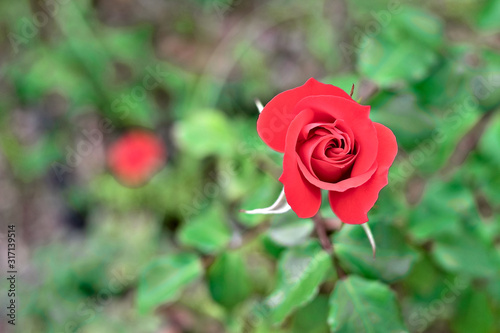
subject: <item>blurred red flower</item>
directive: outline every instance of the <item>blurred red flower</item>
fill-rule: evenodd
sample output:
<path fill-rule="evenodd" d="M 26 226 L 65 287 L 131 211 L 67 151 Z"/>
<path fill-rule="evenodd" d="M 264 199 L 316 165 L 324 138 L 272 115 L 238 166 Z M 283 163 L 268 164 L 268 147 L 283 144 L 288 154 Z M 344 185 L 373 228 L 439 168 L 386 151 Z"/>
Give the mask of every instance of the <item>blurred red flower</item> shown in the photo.
<path fill-rule="evenodd" d="M 108 148 L 107 159 L 110 170 L 117 180 L 127 186 L 135 187 L 143 185 L 153 177 L 164 165 L 166 158 L 166 150 L 164 144 L 157 136 L 150 132 L 143 130 L 132 130 L 122 136 L 118 139 Z"/>

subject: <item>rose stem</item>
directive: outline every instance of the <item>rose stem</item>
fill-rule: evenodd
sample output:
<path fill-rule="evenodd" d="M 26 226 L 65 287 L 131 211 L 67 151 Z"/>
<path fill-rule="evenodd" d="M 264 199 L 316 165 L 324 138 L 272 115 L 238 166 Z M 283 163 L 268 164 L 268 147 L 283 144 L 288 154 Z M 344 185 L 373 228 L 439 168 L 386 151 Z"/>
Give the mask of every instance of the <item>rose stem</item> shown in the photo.
<path fill-rule="evenodd" d="M 326 232 L 324 219 L 321 217 L 320 213 L 319 213 L 312 217 L 319 240 L 324 250 L 328 252 L 329 253 L 333 253 L 333 246 Z"/>
<path fill-rule="evenodd" d="M 337 262 L 333 249 L 333 246 L 327 234 L 325 227 L 325 222 L 322 216 L 321 216 L 319 212 L 314 216 L 312 217 L 318 237 L 323 249 L 332 256 L 332 264 L 336 271 L 338 278 L 341 279 L 345 278 L 347 276 L 346 274 Z"/>

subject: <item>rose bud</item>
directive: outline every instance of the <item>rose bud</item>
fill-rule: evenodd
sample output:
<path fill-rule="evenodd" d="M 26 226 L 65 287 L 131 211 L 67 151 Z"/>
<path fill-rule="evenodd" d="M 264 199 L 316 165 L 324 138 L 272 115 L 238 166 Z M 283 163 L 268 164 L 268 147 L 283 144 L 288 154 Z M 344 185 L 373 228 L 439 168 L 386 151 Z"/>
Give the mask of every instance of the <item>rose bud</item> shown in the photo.
<path fill-rule="evenodd" d="M 127 186 L 134 187 L 143 185 L 153 177 L 164 165 L 166 158 L 166 151 L 163 142 L 153 134 L 145 130 L 133 130 L 123 135 L 110 146 L 108 151 L 107 158 L 109 167 L 112 173 L 118 181 Z"/>
<path fill-rule="evenodd" d="M 283 172 L 279 180 L 284 186 L 284 194 L 269 208 L 254 210 L 247 213 L 281 213 L 291 208 L 300 218 L 310 218 L 317 214 L 322 200 L 321 190 L 327 190 L 331 209 L 342 222 L 352 224 L 361 224 L 368 221 L 367 213 L 374 206 L 380 191 L 388 182 L 388 171 L 394 160 L 398 150 L 396 139 L 391 130 L 381 124 L 372 122 L 369 117 L 370 107 L 357 103 L 343 90 L 332 85 L 321 83 L 311 77 L 303 86 L 278 94 L 264 107 L 257 122 L 257 131 L 262 140 L 271 148 L 284 154 L 283 165 Z"/>

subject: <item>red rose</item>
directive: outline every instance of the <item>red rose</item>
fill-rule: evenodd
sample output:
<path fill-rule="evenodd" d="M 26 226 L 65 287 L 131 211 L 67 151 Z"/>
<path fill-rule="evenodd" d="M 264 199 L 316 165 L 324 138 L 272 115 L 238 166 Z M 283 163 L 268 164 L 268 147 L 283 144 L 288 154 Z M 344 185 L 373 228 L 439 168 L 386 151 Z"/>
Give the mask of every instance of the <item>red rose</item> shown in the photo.
<path fill-rule="evenodd" d="M 110 169 L 116 178 L 125 185 L 130 186 L 140 186 L 149 180 L 164 164 L 166 157 L 166 152 L 163 144 L 156 136 L 149 132 L 142 130 L 133 130 L 123 135 L 109 148 L 108 155 L 108 164 Z"/>
<path fill-rule="evenodd" d="M 264 142 L 277 152 L 284 152 L 283 173 L 279 180 L 283 183 L 286 200 L 293 211 L 301 218 L 310 218 L 318 212 L 322 201 L 321 190 L 328 190 L 330 206 L 339 219 L 344 223 L 360 224 L 368 221 L 367 214 L 377 200 L 379 191 L 388 183 L 388 171 L 397 153 L 397 142 L 391 130 L 380 124 L 372 122 L 369 117 L 370 107 L 361 105 L 353 100 L 346 92 L 335 86 L 321 83 L 312 78 L 302 86 L 281 93 L 272 99 L 263 109 L 257 123 L 257 131 Z"/>

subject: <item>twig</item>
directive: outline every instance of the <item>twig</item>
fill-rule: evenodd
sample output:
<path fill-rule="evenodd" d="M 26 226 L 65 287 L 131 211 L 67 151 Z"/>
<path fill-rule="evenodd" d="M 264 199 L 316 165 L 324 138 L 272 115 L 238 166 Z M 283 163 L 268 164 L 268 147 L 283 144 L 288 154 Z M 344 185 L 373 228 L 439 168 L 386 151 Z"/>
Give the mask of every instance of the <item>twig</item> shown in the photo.
<path fill-rule="evenodd" d="M 339 279 L 344 279 L 347 275 L 343 270 L 338 263 L 334 253 L 334 248 L 326 231 L 325 226 L 325 220 L 319 213 L 312 217 L 319 240 L 324 250 L 331 255 L 332 259 L 332 264 L 336 272 Z"/>
<path fill-rule="evenodd" d="M 319 213 L 312 217 L 319 240 L 324 250 L 328 252 L 329 253 L 333 253 L 333 246 L 327 234 L 325 227 L 325 222 L 324 220 Z"/>

